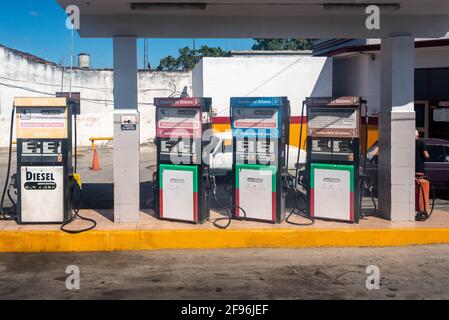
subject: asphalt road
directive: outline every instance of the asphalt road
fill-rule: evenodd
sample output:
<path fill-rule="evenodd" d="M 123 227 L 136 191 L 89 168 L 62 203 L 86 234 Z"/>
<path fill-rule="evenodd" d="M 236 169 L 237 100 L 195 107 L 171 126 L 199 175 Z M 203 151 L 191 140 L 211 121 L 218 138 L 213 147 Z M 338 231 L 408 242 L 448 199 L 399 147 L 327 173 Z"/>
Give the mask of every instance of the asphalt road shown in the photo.
<path fill-rule="evenodd" d="M 76 253 L 0 254 L 0 299 L 238 299 L 449 299 L 449 245 L 437 245 L 397 248 L 351 248 L 329 249 L 244 249 L 222 250 L 179 250 L 136 252 Z M 66 286 L 66 267 L 73 264 L 79 268 L 79 290 L 69 290 Z M 380 289 L 367 290 L 367 268 L 371 265 L 378 266 L 380 273 Z"/>

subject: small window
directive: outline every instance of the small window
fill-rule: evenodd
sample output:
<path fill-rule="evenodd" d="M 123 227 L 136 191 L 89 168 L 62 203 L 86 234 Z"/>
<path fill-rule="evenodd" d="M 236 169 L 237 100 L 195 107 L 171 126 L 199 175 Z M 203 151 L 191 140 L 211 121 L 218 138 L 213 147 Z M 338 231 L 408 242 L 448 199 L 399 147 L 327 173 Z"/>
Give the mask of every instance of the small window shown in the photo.
<path fill-rule="evenodd" d="M 430 157 L 431 158 L 427 161 L 430 162 L 445 162 L 446 160 L 444 147 L 442 146 L 427 146 L 427 149 L 429 153 Z"/>

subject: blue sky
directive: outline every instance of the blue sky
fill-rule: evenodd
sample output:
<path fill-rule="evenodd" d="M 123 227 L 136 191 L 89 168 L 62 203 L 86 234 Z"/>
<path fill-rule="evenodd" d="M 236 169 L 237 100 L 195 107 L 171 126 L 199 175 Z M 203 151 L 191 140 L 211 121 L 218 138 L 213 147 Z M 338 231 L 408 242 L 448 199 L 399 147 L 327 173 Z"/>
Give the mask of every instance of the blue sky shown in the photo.
<path fill-rule="evenodd" d="M 0 10 L 0 44 L 22 51 L 30 53 L 51 61 L 68 65 L 70 61 L 70 32 L 65 27 L 66 14 L 54 0 L 17 0 L 13 1 L 2 1 L 2 10 Z M 82 52 L 88 52 L 91 56 L 92 66 L 96 68 L 112 68 L 112 39 L 90 39 L 80 38 L 76 34 L 75 43 L 75 54 Z M 152 67 L 156 67 L 163 56 L 170 55 L 177 56 L 178 49 L 185 46 L 192 47 L 193 39 L 149 39 L 149 59 Z M 213 46 L 220 46 L 226 50 L 236 50 L 251 49 L 253 39 L 196 39 L 196 46 L 206 45 Z M 143 39 L 138 39 L 138 58 L 139 68 L 143 67 Z"/>

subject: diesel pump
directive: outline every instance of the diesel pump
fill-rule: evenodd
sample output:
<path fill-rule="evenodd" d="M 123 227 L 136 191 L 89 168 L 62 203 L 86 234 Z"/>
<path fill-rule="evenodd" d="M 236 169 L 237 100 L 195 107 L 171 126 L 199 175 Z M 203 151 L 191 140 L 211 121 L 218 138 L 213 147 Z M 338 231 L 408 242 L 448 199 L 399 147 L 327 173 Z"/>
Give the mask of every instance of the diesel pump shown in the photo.
<path fill-rule="evenodd" d="M 82 217 L 78 214 L 79 197 L 76 203 L 75 198 L 76 190 L 81 191 L 81 181 L 79 175 L 73 170 L 72 159 L 72 117 L 73 109 L 69 104 L 67 98 L 15 98 L 12 114 L 8 166 L 5 189 L 14 206 L 15 210 L 14 215 L 8 214 L 7 218 L 15 219 L 19 224 L 62 224 L 61 230 L 73 233 L 89 230 L 95 227 L 95 221 Z M 14 182 L 9 185 L 12 149 L 12 136 L 15 120 L 16 126 L 17 150 L 17 172 L 14 176 Z M 93 226 L 86 229 L 73 231 L 65 230 L 64 226 L 78 218 L 92 222 Z M 16 188 L 17 204 L 10 195 L 11 188 Z M 1 205 L 2 215 L 5 219 L 4 206 L 4 196 L 2 196 Z"/>
<path fill-rule="evenodd" d="M 289 143 L 289 128 L 290 106 L 289 100 L 285 97 L 235 97 L 230 100 L 231 107 L 230 111 L 233 140 L 232 204 L 233 219 L 249 219 L 274 223 L 280 223 L 285 219 L 286 195 L 286 187 L 283 179 L 287 169 L 287 150 Z"/>
<path fill-rule="evenodd" d="M 70 196 L 69 177 L 73 172 L 72 163 L 72 133 L 71 108 L 67 107 L 67 98 L 16 98 L 14 102 L 16 113 L 17 161 L 17 184 L 18 188 L 17 219 L 18 224 L 41 223 L 65 223 L 69 221 L 69 214 L 72 208 Z"/>
<path fill-rule="evenodd" d="M 210 178 L 208 162 L 203 161 L 203 150 L 206 145 L 203 139 L 203 132 L 211 128 L 211 106 L 212 102 L 210 98 L 155 98 L 154 103 L 156 107 L 156 134 L 157 156 L 157 171 L 154 177 L 153 189 L 155 193 L 155 209 L 160 219 L 171 220 L 194 223 L 203 223 L 209 219 L 210 211 L 208 200 L 208 189 L 210 185 Z"/>

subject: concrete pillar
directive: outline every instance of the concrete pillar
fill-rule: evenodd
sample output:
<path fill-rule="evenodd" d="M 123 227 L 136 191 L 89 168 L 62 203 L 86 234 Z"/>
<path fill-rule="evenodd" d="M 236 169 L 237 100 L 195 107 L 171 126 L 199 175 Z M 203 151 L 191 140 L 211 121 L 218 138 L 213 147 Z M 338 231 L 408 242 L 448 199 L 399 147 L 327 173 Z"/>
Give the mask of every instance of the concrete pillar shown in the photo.
<path fill-rule="evenodd" d="M 414 220 L 415 214 L 414 184 L 415 164 L 415 138 L 414 85 L 414 38 L 410 36 L 396 36 L 382 39 L 381 60 L 381 105 L 379 127 L 379 146 L 380 150 L 379 157 L 378 183 L 379 189 L 379 209 L 382 216 L 393 221 L 407 221 Z"/>
<path fill-rule="evenodd" d="M 137 56 L 136 37 L 128 36 L 124 37 L 118 36 L 113 39 L 114 69 L 114 138 L 113 143 L 114 147 L 113 154 L 114 180 L 114 222 L 135 222 L 139 221 L 140 208 L 139 149 L 140 144 L 138 102 L 137 63 Z"/>

